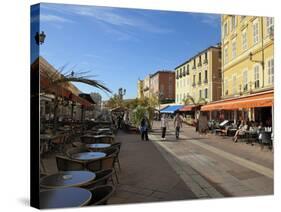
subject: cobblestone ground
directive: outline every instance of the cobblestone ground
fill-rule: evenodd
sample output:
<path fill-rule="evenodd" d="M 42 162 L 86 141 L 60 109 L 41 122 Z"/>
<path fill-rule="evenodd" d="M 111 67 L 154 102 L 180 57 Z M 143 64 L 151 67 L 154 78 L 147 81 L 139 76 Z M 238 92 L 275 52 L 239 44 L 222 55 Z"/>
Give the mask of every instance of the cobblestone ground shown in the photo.
<path fill-rule="evenodd" d="M 268 195 L 273 194 L 273 152 L 267 148 L 262 149 L 256 144 L 252 146 L 245 143 L 233 143 L 231 137 L 224 137 L 212 134 L 200 135 L 190 126 L 184 125 L 181 131 L 179 140 L 176 140 L 173 127 L 171 122 L 167 133 L 166 140 L 162 142 L 161 137 L 159 122 L 154 122 L 154 131 L 149 134 L 152 141 L 176 172 L 190 188 L 198 198 L 212 198 L 238 196 L 245 196 Z"/>

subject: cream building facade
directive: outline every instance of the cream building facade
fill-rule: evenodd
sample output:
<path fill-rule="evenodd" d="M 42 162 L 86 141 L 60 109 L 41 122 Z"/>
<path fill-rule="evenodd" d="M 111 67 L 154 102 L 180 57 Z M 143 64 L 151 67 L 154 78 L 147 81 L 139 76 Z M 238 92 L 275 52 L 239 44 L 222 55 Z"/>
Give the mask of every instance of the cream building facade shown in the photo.
<path fill-rule="evenodd" d="M 210 46 L 209 48 L 205 49 L 180 65 L 175 68 L 176 78 L 176 84 L 175 82 L 176 90 L 176 104 L 183 104 L 185 99 L 190 96 L 197 102 L 203 99 L 207 102 L 214 101 L 220 99 L 221 95 L 221 49 L 219 44 L 215 46 Z"/>
<path fill-rule="evenodd" d="M 149 98 L 150 96 L 150 75 L 148 75 L 148 77 L 147 75 L 143 81 L 143 93 L 144 97 L 145 97 Z"/>
<path fill-rule="evenodd" d="M 274 25 L 273 18 L 269 17 L 242 16 L 230 15 L 222 15 L 221 20 L 222 42 L 222 56 L 223 60 L 222 65 L 222 80 L 223 84 L 222 95 L 224 99 L 263 91 L 273 89 L 274 75 Z"/>
<path fill-rule="evenodd" d="M 138 80 L 137 85 L 137 97 L 138 99 L 142 99 L 144 96 L 143 86 L 144 84 L 144 80 Z"/>

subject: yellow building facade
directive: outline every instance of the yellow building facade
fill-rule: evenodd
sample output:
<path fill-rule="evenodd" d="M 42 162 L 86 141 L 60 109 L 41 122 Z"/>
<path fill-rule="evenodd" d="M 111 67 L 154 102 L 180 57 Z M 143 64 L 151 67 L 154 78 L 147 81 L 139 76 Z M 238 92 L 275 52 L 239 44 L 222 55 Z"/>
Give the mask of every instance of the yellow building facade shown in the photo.
<path fill-rule="evenodd" d="M 144 81 L 142 80 L 138 80 L 137 85 L 137 97 L 138 99 L 142 99 L 144 96 L 143 85 Z"/>
<path fill-rule="evenodd" d="M 220 99 L 221 95 L 221 49 L 219 45 L 217 46 L 212 46 L 202 51 L 175 68 L 176 77 L 176 81 L 175 85 L 176 89 L 176 104 L 183 104 L 185 99 L 191 96 L 197 103 L 200 99 L 204 99 L 207 103 L 213 101 Z"/>
<path fill-rule="evenodd" d="M 222 97 L 223 99 L 250 94 L 273 89 L 274 69 L 274 27 L 273 18 L 267 17 L 244 16 L 228 15 L 222 15 L 221 20 L 221 25 L 222 39 L 221 43 L 222 47 Z"/>

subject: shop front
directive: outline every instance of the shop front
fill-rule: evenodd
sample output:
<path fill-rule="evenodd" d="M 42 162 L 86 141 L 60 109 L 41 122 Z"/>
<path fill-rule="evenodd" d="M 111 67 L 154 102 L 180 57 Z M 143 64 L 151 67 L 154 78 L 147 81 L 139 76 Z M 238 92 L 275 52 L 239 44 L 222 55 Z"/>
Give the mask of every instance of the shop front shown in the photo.
<path fill-rule="evenodd" d="M 250 121 L 261 122 L 268 125 L 272 125 L 273 121 L 274 101 L 274 90 L 269 90 L 271 91 L 262 92 L 241 97 L 222 100 L 210 103 L 201 107 L 201 112 L 207 114 L 209 120 L 220 120 L 218 121 L 227 120 L 231 120 L 235 123 L 239 120 L 246 120 Z"/>

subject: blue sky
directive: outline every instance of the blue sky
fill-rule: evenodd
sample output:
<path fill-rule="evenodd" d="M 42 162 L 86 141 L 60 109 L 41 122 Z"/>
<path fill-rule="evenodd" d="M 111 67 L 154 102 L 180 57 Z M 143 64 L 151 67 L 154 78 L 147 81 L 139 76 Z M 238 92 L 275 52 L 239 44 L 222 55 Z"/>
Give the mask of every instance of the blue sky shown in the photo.
<path fill-rule="evenodd" d="M 78 72 L 85 71 L 89 71 L 98 80 L 102 82 L 114 92 L 117 92 L 118 88 L 126 88 L 127 92 L 125 98 L 135 98 L 137 94 L 137 80 L 142 78 L 159 70 L 172 70 L 178 65 L 182 63 L 190 57 L 207 47 L 220 42 L 220 15 L 180 12 L 116 8 L 59 4 L 41 4 L 40 9 L 40 30 L 45 32 L 47 36 L 44 44 L 40 46 L 40 55 L 44 57 L 48 62 L 58 69 L 65 65 L 67 70 L 74 70 Z M 31 39 L 34 45 L 33 37 L 36 32 L 36 25 L 39 21 L 38 14 L 38 7 L 31 8 Z M 94 88 L 78 83 L 76 86 L 82 91 L 87 93 L 100 91 Z M 101 92 L 103 100 L 108 99 L 110 95 Z M 31 59 L 34 60 L 36 56 L 31 53 Z"/>

